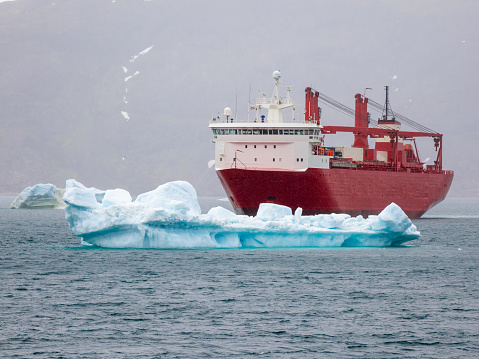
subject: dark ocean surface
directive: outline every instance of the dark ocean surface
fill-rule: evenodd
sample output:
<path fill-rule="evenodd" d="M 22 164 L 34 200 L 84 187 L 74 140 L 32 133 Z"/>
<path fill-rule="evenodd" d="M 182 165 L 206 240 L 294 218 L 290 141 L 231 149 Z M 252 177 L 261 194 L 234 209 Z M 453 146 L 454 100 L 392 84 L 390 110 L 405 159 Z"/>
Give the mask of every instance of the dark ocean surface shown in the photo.
<path fill-rule="evenodd" d="M 470 358 L 479 357 L 479 199 L 448 199 L 415 223 L 422 235 L 419 239 L 399 248 L 367 248 L 240 250 L 111 250 L 80 247 L 80 239 L 72 235 L 64 218 L 63 210 L 8 210 L 13 197 L 0 197 L 0 357 L 11 358 Z M 230 204 L 210 199 L 201 199 L 205 211 L 211 205 Z"/>

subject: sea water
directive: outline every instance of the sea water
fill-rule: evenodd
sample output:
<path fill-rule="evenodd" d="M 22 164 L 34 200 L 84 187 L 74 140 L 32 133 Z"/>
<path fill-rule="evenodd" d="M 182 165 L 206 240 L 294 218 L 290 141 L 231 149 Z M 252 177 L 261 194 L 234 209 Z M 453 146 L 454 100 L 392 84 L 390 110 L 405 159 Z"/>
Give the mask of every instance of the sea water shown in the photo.
<path fill-rule="evenodd" d="M 462 358 L 479 357 L 479 199 L 448 199 L 418 220 L 413 221 L 423 237 L 398 248 L 275 249 L 271 250 L 112 250 L 82 247 L 79 238 L 72 235 L 64 218 L 64 210 L 9 210 L 13 197 L 0 197 L 0 357 L 17 358 L 300 358 Z M 218 204 L 230 208 L 228 202 L 200 198 L 203 212 Z"/>

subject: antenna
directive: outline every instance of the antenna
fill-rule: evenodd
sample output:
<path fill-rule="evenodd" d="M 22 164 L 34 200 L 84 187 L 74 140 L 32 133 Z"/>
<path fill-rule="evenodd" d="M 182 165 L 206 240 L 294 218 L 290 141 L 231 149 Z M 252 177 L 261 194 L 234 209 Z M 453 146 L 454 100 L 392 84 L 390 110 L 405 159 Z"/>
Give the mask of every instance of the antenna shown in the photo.
<path fill-rule="evenodd" d="M 236 92 L 235 99 L 235 115 L 236 121 L 238 120 L 237 117 L 237 94 Z"/>
<path fill-rule="evenodd" d="M 250 122 L 250 116 L 251 104 L 250 100 L 251 88 L 251 83 L 249 87 L 248 102 L 248 122 Z"/>

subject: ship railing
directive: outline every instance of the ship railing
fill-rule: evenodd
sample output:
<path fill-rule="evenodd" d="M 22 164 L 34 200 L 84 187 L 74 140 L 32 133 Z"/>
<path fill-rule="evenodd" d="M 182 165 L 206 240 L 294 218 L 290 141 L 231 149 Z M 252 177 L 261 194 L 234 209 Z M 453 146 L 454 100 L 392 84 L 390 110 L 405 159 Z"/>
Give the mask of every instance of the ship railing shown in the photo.
<path fill-rule="evenodd" d="M 261 105 L 278 104 L 292 105 L 294 104 L 292 98 L 269 98 L 263 97 L 257 99 L 257 105 Z"/>
<path fill-rule="evenodd" d="M 335 159 L 331 161 L 331 167 L 347 168 L 354 169 L 362 170 L 379 171 L 386 171 L 390 172 L 395 171 L 399 172 L 416 173 L 433 174 L 431 173 L 440 174 L 454 174 L 454 171 L 448 170 L 439 170 L 433 166 L 425 168 L 421 167 L 401 167 L 395 168 L 394 164 L 389 163 L 369 161 L 365 162 L 360 162 L 356 163 L 358 167 L 350 165 L 350 161 L 345 161 L 341 164 L 342 161 Z"/>
<path fill-rule="evenodd" d="M 239 167 L 241 168 L 241 166 L 238 166 L 238 162 L 239 163 L 243 166 L 244 169 L 248 168 L 246 166 L 239 158 L 235 157 L 234 159 L 233 157 L 233 161 L 231 165 L 231 168 L 235 168 L 235 169 Z"/>
<path fill-rule="evenodd" d="M 246 120 L 237 120 L 236 118 L 232 118 L 226 119 L 227 118 L 217 117 L 219 118 L 214 118 L 209 122 L 210 124 L 225 123 L 253 123 L 258 121 L 250 120 L 248 122 L 247 118 Z"/>
<path fill-rule="evenodd" d="M 232 124 L 237 123 L 264 123 L 260 120 L 262 119 L 257 119 L 252 116 L 252 118 L 248 120 L 247 118 L 245 119 L 238 120 L 235 118 L 231 119 L 230 117 L 227 121 L 227 119 L 222 117 L 218 118 L 214 118 L 208 122 L 211 124 L 221 124 L 228 123 Z M 284 123 L 295 123 L 295 121 L 292 121 L 284 120 L 283 124 Z M 307 121 L 309 122 L 307 123 L 312 123 L 316 124 L 317 123 Z"/>

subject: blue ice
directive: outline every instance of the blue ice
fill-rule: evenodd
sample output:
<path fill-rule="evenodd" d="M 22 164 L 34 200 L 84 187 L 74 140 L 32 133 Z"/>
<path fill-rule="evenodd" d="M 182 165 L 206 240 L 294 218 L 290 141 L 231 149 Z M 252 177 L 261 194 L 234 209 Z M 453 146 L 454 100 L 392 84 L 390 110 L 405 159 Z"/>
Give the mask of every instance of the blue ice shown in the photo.
<path fill-rule="evenodd" d="M 183 181 L 175 181 L 160 185 L 157 189 L 140 195 L 133 201 L 129 193 L 122 189 L 100 191 L 94 188 L 87 188 L 75 180 L 68 180 L 63 200 L 66 204 L 65 212 L 66 218 L 73 233 L 82 239 L 82 244 L 111 248 L 147 248 L 170 249 L 215 248 L 266 248 L 368 246 L 395 246 L 419 238 L 420 233 L 399 206 L 393 203 L 386 207 L 379 215 L 366 218 L 360 216 L 354 217 L 344 214 L 302 216 L 300 207 L 293 213 L 289 207 L 267 203 L 261 204 L 255 217 L 236 214 L 222 207 L 213 208 L 203 215 L 198 202 L 196 191 L 190 183 Z"/>

